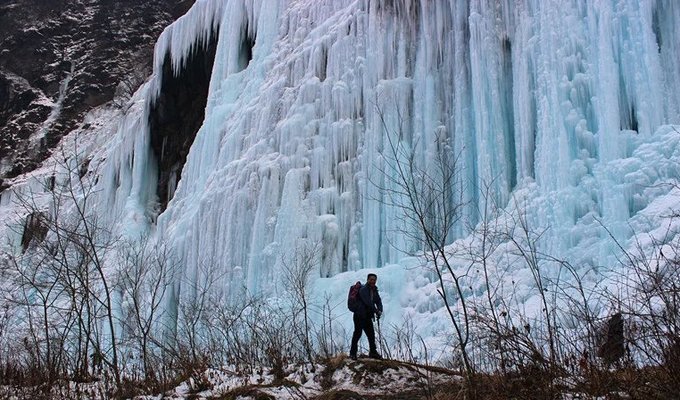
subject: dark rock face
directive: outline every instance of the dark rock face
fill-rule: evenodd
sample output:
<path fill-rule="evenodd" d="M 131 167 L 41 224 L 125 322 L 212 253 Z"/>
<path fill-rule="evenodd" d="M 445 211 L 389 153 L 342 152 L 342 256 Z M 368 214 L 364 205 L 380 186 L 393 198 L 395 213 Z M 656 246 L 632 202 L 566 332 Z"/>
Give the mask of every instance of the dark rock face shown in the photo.
<path fill-rule="evenodd" d="M 621 359 L 622 359 L 625 354 L 624 321 L 621 313 L 616 313 L 608 320 L 603 332 L 602 342 L 598 349 L 597 355 L 601 358 L 607 366 L 611 365 Z"/>
<path fill-rule="evenodd" d="M 34 211 L 27 216 L 25 222 L 21 242 L 22 250 L 26 251 L 31 244 L 40 242 L 44 240 L 48 231 L 48 223 L 49 217 L 45 213 Z"/>
<path fill-rule="evenodd" d="M 151 144 L 157 163 L 159 173 L 157 187 L 157 192 L 162 212 L 173 195 L 190 148 L 203 121 L 210 80 L 217 44 L 217 35 L 214 31 L 207 43 L 195 43 L 191 54 L 187 57 L 184 67 L 181 71 L 173 71 L 169 53 L 164 59 L 160 93 L 152 105 L 149 114 L 149 124 Z"/>
<path fill-rule="evenodd" d="M 113 99 L 117 84 L 131 76 L 147 76 L 150 72 L 154 42 L 164 28 L 188 10 L 195 0 L 150 0 L 141 2 L 130 0 L 10 0 L 0 2 L 0 180 L 31 170 L 46 158 L 64 135 L 79 125 L 86 112 Z M 60 86 L 62 91 L 60 112 L 52 115 L 54 106 L 60 99 Z"/>

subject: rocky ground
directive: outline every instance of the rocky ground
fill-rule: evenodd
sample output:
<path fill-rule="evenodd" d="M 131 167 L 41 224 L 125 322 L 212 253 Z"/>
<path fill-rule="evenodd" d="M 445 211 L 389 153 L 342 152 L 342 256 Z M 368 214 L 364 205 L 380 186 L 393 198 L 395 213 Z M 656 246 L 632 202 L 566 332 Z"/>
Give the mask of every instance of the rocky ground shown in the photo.
<path fill-rule="evenodd" d="M 209 370 L 199 376 L 186 381 L 176 388 L 157 396 L 139 397 L 139 399 L 186 399 L 190 398 L 219 399 L 323 399 L 327 400 L 376 399 L 394 400 L 441 399 L 454 398 L 447 395 L 459 391 L 461 377 L 452 371 L 437 367 L 413 364 L 394 360 L 376 360 L 365 358 L 355 361 L 340 356 L 325 363 L 313 366 L 305 365 L 285 371 L 283 376 L 276 377 L 276 373 L 270 370 L 261 370 L 246 374 L 228 370 Z"/>
<path fill-rule="evenodd" d="M 461 394 L 463 385 L 461 376 L 455 372 L 442 368 L 393 360 L 376 360 L 364 358 L 354 361 L 342 354 L 334 358 L 312 364 L 288 365 L 278 370 L 254 365 L 250 368 L 242 365 L 238 367 L 228 366 L 219 369 L 209 368 L 168 386 L 162 393 L 146 389 L 140 384 L 130 384 L 121 392 L 116 393 L 115 398 L 140 400 L 183 399 L 230 400 L 296 400 L 301 399 L 334 400 L 416 400 L 420 399 L 437 400 L 452 399 Z M 38 387 L 18 387 L 0 386 L 0 397 L 11 399 L 33 398 L 104 399 L 113 398 L 103 383 L 106 379 L 97 379 L 91 382 L 64 382 L 49 389 Z"/>

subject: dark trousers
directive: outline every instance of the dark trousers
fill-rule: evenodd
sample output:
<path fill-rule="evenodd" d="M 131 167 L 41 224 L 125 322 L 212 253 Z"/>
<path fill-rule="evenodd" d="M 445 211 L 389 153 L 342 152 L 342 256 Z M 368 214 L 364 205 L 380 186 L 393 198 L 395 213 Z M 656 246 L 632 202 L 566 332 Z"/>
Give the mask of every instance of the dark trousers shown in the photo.
<path fill-rule="evenodd" d="M 357 355 L 358 343 L 363 331 L 365 332 L 368 339 L 370 355 L 377 353 L 375 339 L 375 334 L 372 319 L 366 315 L 359 315 L 358 313 L 354 313 L 353 317 L 354 327 L 354 333 L 353 333 L 350 351 L 350 355 Z"/>

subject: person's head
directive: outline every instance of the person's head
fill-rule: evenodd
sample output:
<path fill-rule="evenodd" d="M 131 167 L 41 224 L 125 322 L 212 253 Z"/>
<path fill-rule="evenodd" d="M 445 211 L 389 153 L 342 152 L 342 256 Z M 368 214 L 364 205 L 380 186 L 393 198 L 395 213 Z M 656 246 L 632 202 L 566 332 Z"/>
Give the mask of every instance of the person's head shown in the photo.
<path fill-rule="evenodd" d="M 371 286 L 375 286 L 377 281 L 377 275 L 372 273 L 369 273 L 367 276 L 367 284 Z"/>

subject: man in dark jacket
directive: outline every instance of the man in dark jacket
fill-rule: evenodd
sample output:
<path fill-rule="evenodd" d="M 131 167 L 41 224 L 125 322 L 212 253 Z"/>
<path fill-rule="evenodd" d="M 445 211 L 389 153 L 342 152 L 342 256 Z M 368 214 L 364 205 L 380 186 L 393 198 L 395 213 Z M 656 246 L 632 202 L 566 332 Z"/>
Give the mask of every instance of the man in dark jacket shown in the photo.
<path fill-rule="evenodd" d="M 357 354 L 358 342 L 363 332 L 365 332 L 369 343 L 369 357 L 373 358 L 380 359 L 381 357 L 376 348 L 374 327 L 372 322 L 373 318 L 379 319 L 383 311 L 382 302 L 376 285 L 377 279 L 377 275 L 370 273 L 367 277 L 367 283 L 363 285 L 359 291 L 359 305 L 357 311 L 353 313 L 354 331 L 350 351 L 350 358 L 356 360 Z"/>

